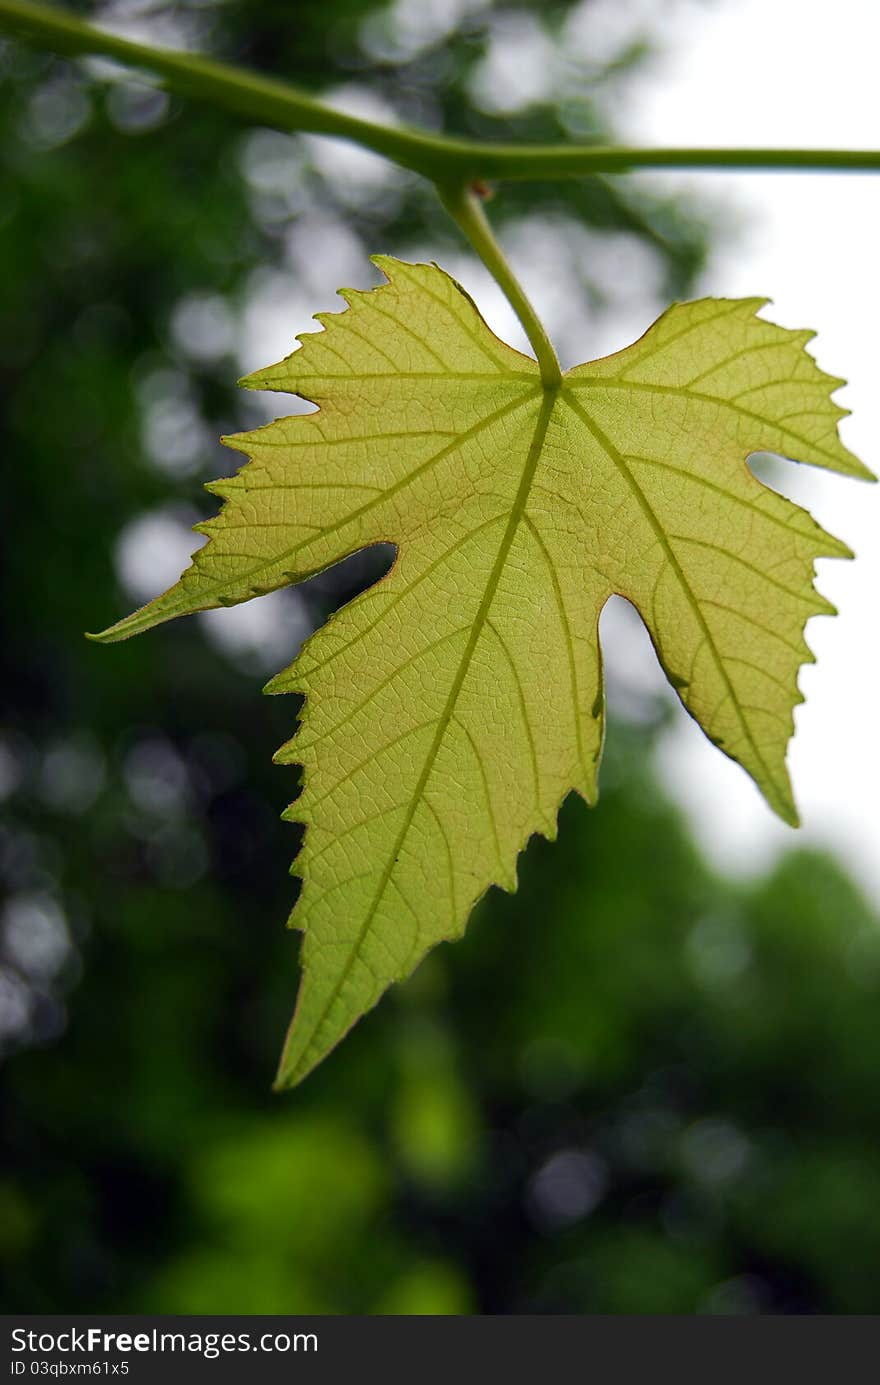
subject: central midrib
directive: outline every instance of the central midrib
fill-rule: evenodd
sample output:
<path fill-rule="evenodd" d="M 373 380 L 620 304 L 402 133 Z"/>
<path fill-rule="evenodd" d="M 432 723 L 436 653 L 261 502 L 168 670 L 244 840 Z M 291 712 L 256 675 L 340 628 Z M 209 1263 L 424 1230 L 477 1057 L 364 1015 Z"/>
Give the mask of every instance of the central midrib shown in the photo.
<path fill-rule="evenodd" d="M 441 745 L 451 720 L 476 647 L 486 622 L 511 546 L 524 513 L 542 450 L 551 414 L 557 398 L 557 391 L 545 391 L 519 486 L 494 564 L 448 697 L 437 723 L 437 728 L 400 830 L 391 850 L 367 913 L 349 952 L 348 958 L 312 1028 L 311 1037 L 291 1075 L 307 1065 L 318 1035 L 350 972 L 354 961 L 368 933 L 389 883 L 400 851 L 406 839 Z"/>

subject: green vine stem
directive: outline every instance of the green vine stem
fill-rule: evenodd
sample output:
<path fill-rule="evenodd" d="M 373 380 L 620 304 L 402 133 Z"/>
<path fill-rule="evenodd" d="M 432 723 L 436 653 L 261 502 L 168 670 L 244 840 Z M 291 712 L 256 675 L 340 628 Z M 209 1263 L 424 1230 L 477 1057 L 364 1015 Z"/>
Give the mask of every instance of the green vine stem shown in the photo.
<path fill-rule="evenodd" d="M 69 56 L 102 55 L 158 76 L 170 90 L 220 105 L 248 119 L 289 132 L 307 132 L 339 137 L 357 143 L 439 184 L 463 186 L 478 180 L 550 179 L 625 172 L 643 168 L 863 171 L 880 171 L 880 150 L 712 148 L 649 148 L 574 144 L 518 146 L 454 139 L 363 120 L 335 110 L 288 84 L 186 52 L 161 49 L 125 39 L 35 0 L 0 0 L 0 28 Z"/>
<path fill-rule="evenodd" d="M 538 361 L 546 388 L 557 388 L 562 379 L 558 359 L 545 330 L 494 237 L 477 196 L 467 189 L 482 180 L 549 179 L 626 172 L 642 168 L 880 171 L 880 151 L 717 148 L 646 148 L 573 144 L 516 146 L 464 140 L 368 121 L 340 112 L 289 84 L 187 52 L 159 48 L 128 40 L 36 0 L 0 0 L 0 29 L 68 56 L 101 55 L 150 74 L 170 90 L 225 108 L 249 120 L 290 132 L 305 132 L 341 138 L 364 147 L 434 182 L 446 207 L 502 289 L 521 322 Z"/>

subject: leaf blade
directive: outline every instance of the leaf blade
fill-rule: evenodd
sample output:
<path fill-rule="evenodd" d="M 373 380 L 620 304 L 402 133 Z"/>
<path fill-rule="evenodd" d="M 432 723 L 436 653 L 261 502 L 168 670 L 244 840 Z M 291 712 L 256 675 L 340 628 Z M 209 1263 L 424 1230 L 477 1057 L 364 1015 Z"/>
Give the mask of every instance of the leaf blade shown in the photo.
<path fill-rule="evenodd" d="M 306 696 L 300 728 L 275 759 L 303 764 L 303 791 L 285 815 L 306 825 L 296 869 L 304 884 L 291 921 L 304 929 L 303 978 L 277 1081 L 282 1087 L 300 1081 L 392 983 L 408 974 L 433 945 L 461 934 L 474 903 L 493 884 L 515 889 L 517 855 L 534 832 L 553 837 L 559 803 L 573 789 L 593 802 L 605 724 L 598 617 L 612 592 L 626 596 L 639 611 L 676 693 L 710 738 L 744 767 L 785 822 L 797 820 L 785 763 L 801 664 L 812 658 L 803 633 L 808 617 L 833 610 L 812 585 L 818 556 L 852 556 L 804 511 L 760 483 L 745 463 L 755 450 L 777 450 L 849 476 L 871 475 L 839 441 L 833 392 L 841 382 L 823 373 L 804 349 L 812 334 L 779 328 L 756 315 L 766 300 L 705 300 L 672 307 L 633 347 L 567 373 L 558 391 L 542 387 L 535 364 L 494 338 L 463 291 L 438 269 L 381 259 L 388 283 L 367 293 L 345 292 L 346 310 L 320 317 L 324 331 L 302 335 L 299 351 L 243 383 L 298 393 L 320 408 L 228 440 L 252 459 L 237 475 L 212 487 L 225 501 L 219 516 L 201 527 L 210 539 L 176 587 L 104 635 L 115 639 L 184 612 L 229 604 L 305 577 L 374 542 L 394 542 L 398 557 L 388 575 L 335 614 L 266 690 Z"/>

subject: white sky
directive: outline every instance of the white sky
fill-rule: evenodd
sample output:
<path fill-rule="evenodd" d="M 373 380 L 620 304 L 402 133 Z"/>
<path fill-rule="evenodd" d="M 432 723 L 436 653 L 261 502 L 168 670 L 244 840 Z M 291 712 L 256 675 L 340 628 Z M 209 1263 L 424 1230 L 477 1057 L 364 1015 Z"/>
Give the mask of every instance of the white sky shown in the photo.
<path fill-rule="evenodd" d="M 880 900 L 880 734 L 878 730 L 878 601 L 880 586 L 880 486 L 862 485 L 808 468 L 786 467 L 785 490 L 856 551 L 855 563 L 820 562 L 819 586 L 840 611 L 838 617 L 813 620 L 807 637 L 819 660 L 800 674 L 807 702 L 798 709 L 789 763 L 804 826 L 796 834 L 774 819 L 742 771 L 713 749 L 683 713 L 660 753 L 667 781 L 688 809 L 698 836 L 720 863 L 739 870 L 762 865 L 780 846 L 802 840 L 833 845 Z M 782 145 L 880 148 L 877 60 L 880 53 L 880 5 L 866 0 L 718 0 L 676 7 L 663 36 L 669 55 L 632 94 L 633 105 L 619 114 L 620 125 L 632 141 L 654 144 Z M 876 472 L 880 470 L 880 274 L 880 175 L 664 174 L 667 185 L 694 188 L 735 205 L 746 232 L 716 254 L 701 288 L 724 296 L 769 295 L 774 301 L 765 314 L 787 326 L 817 329 L 811 348 L 823 368 L 850 381 L 836 398 L 854 412 L 842 425 L 843 440 Z"/>

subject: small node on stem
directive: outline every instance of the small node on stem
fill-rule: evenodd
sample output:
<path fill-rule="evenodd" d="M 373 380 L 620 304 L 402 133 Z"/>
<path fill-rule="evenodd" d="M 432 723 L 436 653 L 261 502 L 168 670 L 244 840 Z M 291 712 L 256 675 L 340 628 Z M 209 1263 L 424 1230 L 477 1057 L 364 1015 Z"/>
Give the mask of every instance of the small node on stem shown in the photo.
<path fill-rule="evenodd" d="M 490 183 L 482 179 L 476 179 L 469 186 L 469 191 L 482 202 L 486 202 L 492 200 L 495 195 L 495 190 Z"/>

